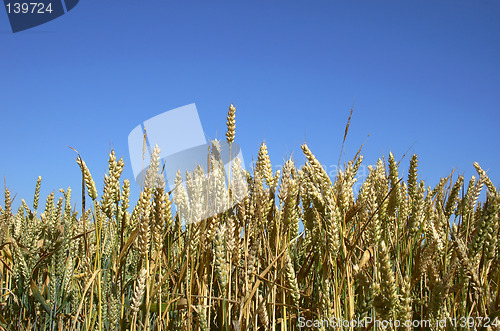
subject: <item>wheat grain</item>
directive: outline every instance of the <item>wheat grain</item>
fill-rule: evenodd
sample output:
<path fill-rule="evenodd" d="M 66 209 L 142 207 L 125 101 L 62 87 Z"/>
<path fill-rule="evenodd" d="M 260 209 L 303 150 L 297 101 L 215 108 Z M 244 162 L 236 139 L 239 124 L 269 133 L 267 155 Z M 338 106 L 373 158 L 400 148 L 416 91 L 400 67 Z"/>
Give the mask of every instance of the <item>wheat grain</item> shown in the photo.
<path fill-rule="evenodd" d="M 227 123 L 226 121 L 227 127 L 226 138 L 228 144 L 232 144 L 234 142 L 235 134 L 235 114 L 236 108 L 235 108 L 232 103 L 229 107 L 229 110 L 227 116 Z"/>

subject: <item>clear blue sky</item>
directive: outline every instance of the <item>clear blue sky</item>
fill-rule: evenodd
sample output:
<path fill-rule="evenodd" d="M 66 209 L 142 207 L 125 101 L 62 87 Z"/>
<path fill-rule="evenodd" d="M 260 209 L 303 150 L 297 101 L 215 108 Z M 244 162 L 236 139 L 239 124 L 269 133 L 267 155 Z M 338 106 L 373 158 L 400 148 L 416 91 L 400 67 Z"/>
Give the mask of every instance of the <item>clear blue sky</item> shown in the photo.
<path fill-rule="evenodd" d="M 209 137 L 224 138 L 226 113 L 231 101 L 237 106 L 237 140 L 242 146 L 247 166 L 256 155 L 260 144 L 264 139 L 269 147 L 272 163 L 278 165 L 292 153 L 301 163 L 300 144 L 306 141 L 323 164 L 337 165 L 346 119 L 354 102 L 354 111 L 344 156 L 350 160 L 370 133 L 363 150 L 366 166 L 392 151 L 398 160 L 410 149 L 399 174 L 406 176 L 409 158 L 414 151 L 419 155 L 420 178 L 432 185 L 455 169 L 469 177 L 476 174 L 472 165 L 477 160 L 488 172 L 495 185 L 500 185 L 500 59 L 500 2 L 496 0 L 454 1 L 284 1 L 280 0 L 198 1 L 83 0 L 69 13 L 44 25 L 16 34 L 11 33 L 5 9 L 0 8 L 0 173 L 13 193 L 31 203 L 37 176 L 43 176 L 43 199 L 50 191 L 71 186 L 78 202 L 81 176 L 71 146 L 77 149 L 89 166 L 100 189 L 107 166 L 107 156 L 111 147 L 127 161 L 124 177 L 133 178 L 128 155 L 127 138 L 130 131 L 144 120 L 168 110 L 195 102 L 205 131 Z"/>

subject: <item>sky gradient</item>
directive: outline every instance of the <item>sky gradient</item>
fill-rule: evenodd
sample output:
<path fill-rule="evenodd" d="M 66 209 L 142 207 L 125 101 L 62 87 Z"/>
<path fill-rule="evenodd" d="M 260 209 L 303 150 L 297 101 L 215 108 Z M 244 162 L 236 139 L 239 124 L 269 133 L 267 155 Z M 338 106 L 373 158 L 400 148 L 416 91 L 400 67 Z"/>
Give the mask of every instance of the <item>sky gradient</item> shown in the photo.
<path fill-rule="evenodd" d="M 495 185 L 500 186 L 500 2 L 492 0 L 464 1 L 282 1 L 175 1 L 83 0 L 69 13 L 36 28 L 12 34 L 4 8 L 0 8 L 0 139 L 0 174 L 13 194 L 17 194 L 15 206 L 23 198 L 31 204 L 37 177 L 42 175 L 42 199 L 53 190 L 72 186 L 75 202 L 79 202 L 81 178 L 75 152 L 66 146 L 77 149 L 89 167 L 100 191 L 107 166 L 108 153 L 112 147 L 127 162 L 122 178 L 133 178 L 127 144 L 128 135 L 135 126 L 162 112 L 195 102 L 207 138 L 225 138 L 227 109 L 231 102 L 236 106 L 236 141 L 241 145 L 247 166 L 256 157 L 261 141 L 267 142 L 273 165 L 282 165 L 291 154 L 299 163 L 303 162 L 299 144 L 306 142 L 328 170 L 334 170 L 338 161 L 346 122 L 352 105 L 354 110 L 342 160 L 350 160 L 363 142 L 364 167 L 392 151 L 398 161 L 408 152 L 401 164 L 400 176 L 406 176 L 411 153 L 419 155 L 419 177 L 433 186 L 453 170 L 469 178 L 476 173 L 472 165 L 476 160 L 486 170 Z M 138 189 L 134 187 L 132 198 L 136 199 Z"/>

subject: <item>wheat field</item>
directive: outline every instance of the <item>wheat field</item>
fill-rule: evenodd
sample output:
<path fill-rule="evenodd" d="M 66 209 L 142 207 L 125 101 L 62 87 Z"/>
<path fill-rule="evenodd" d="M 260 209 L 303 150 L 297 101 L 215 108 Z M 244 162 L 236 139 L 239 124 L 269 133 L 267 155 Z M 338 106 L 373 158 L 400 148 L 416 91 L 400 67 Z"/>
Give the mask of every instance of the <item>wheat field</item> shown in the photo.
<path fill-rule="evenodd" d="M 125 163 L 111 151 L 102 194 L 97 192 L 93 176 L 82 158 L 78 155 L 77 162 L 81 170 L 84 194 L 81 209 L 72 205 L 70 188 L 51 194 L 40 204 L 41 176 L 37 180 L 32 207 L 23 200 L 18 210 L 13 210 L 11 193 L 6 187 L 4 203 L 0 210 L 0 330 L 343 330 L 480 329 L 499 330 L 500 281 L 499 192 L 480 165 L 473 163 L 478 175 L 468 179 L 452 174 L 442 178 L 437 186 L 431 188 L 418 178 L 418 156 L 412 155 L 407 178 L 399 176 L 399 165 L 392 153 L 369 168 L 369 173 L 356 193 L 353 188 L 363 159 L 359 151 L 333 179 L 329 176 L 306 144 L 300 146 L 307 162 L 299 166 L 290 158 L 280 171 L 273 172 L 266 144 L 260 146 L 256 166 L 247 173 L 235 159 L 228 175 L 237 184 L 227 189 L 224 174 L 213 176 L 209 182 L 200 181 L 205 175 L 201 168 L 186 176 L 189 180 L 182 186 L 179 172 L 174 190 L 166 193 L 159 160 L 159 149 L 155 147 L 138 201 L 133 205 L 130 200 L 131 182 L 120 179 Z M 200 220 L 204 189 L 216 204 L 227 206 L 223 212 Z M 226 141 L 231 146 L 235 138 L 235 108 L 231 105 L 228 112 Z M 209 169 L 222 169 L 215 142 L 207 160 Z M 485 202 L 478 201 L 481 191 L 486 191 Z M 188 217 L 198 217 L 199 221 L 187 223 Z"/>

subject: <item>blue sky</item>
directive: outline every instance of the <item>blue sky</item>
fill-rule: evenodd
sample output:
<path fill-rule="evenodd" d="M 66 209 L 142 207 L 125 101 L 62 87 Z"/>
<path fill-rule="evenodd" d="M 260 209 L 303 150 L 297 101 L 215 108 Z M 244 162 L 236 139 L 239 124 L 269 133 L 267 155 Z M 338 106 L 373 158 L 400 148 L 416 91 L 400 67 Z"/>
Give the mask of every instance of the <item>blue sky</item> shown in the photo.
<path fill-rule="evenodd" d="M 224 138 L 227 109 L 231 101 L 237 108 L 237 140 L 242 147 L 247 165 L 256 157 L 260 142 L 267 141 L 273 165 L 280 165 L 291 154 L 301 163 L 300 144 L 306 141 L 322 163 L 329 167 L 337 164 L 346 121 L 353 103 L 354 111 L 343 157 L 350 160 L 370 133 L 363 150 L 366 166 L 392 151 L 398 160 L 409 150 L 399 174 L 405 176 L 411 153 L 418 153 L 420 177 L 433 186 L 453 169 L 469 178 L 476 174 L 472 165 L 475 160 L 487 171 L 495 185 L 500 185 L 500 152 L 500 2 L 492 0 L 464 1 L 281 1 L 192 1 L 82 0 L 72 11 L 44 25 L 14 34 L 10 30 L 6 12 L 0 8 L 0 122 L 0 173 L 13 193 L 31 203 L 37 176 L 43 176 L 43 196 L 54 190 L 71 186 L 75 201 L 79 201 L 81 176 L 70 146 L 77 149 L 89 166 L 100 189 L 107 166 L 107 155 L 112 147 L 127 163 L 123 178 L 133 178 L 127 144 L 128 133 L 143 121 L 170 109 L 196 102 L 204 130 L 209 137 Z"/>

